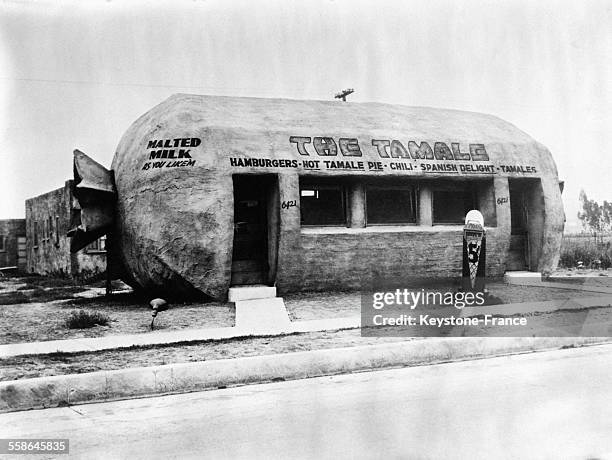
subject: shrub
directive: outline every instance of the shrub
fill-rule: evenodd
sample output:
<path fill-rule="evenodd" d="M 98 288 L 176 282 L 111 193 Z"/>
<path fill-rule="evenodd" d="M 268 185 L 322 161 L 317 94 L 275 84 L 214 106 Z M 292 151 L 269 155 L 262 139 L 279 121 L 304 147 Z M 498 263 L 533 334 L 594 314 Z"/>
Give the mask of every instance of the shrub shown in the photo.
<path fill-rule="evenodd" d="M 31 301 L 26 295 L 19 291 L 9 292 L 0 294 L 0 305 L 12 305 L 16 304 L 27 303 Z"/>
<path fill-rule="evenodd" d="M 106 326 L 110 320 L 109 317 L 101 313 L 84 310 L 81 309 L 72 311 L 66 321 L 67 327 L 71 329 L 81 329 L 90 328 L 99 325 Z"/>
<path fill-rule="evenodd" d="M 594 267 L 598 261 L 601 268 L 606 269 L 612 267 L 612 240 L 611 236 L 595 238 L 588 236 L 577 236 L 565 235 L 562 241 L 559 265 L 566 268 L 573 268 L 578 266 L 578 262 L 582 262 L 582 266 L 586 268 Z"/>

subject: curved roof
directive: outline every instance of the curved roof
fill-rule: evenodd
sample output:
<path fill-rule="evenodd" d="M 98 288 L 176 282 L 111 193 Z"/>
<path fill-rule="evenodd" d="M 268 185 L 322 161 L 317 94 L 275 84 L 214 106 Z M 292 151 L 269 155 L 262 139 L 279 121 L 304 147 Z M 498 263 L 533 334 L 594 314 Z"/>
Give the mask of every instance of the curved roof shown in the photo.
<path fill-rule="evenodd" d="M 323 135 L 334 133 L 341 135 L 360 135 L 375 134 L 400 138 L 412 137 L 438 140 L 451 139 L 465 142 L 484 141 L 495 143 L 532 143 L 533 139 L 513 125 L 495 116 L 474 112 L 425 107 L 417 107 L 379 103 L 363 103 L 311 100 L 274 99 L 243 97 L 210 96 L 187 94 L 175 94 L 148 112 L 155 113 L 170 110 L 184 110 L 198 116 L 190 116 L 191 121 L 206 120 L 209 127 L 225 129 L 244 129 L 260 133 L 279 132 L 308 132 L 312 135 Z"/>
<path fill-rule="evenodd" d="M 355 156 L 343 157 L 339 144 L 335 158 L 321 157 L 315 149 L 314 137 L 332 138 L 337 145 L 340 138 L 356 139 L 364 161 L 378 161 L 385 155 L 392 159 L 387 146 L 382 152 L 373 140 L 387 142 L 398 141 L 407 153 L 410 140 L 419 145 L 425 141 L 433 150 L 436 143 L 443 143 L 447 147 L 465 155 L 470 152 L 470 144 L 475 146 L 484 145 L 490 161 L 495 164 L 500 175 L 507 173 L 499 165 L 516 165 L 535 168 L 527 175 L 556 174 L 556 168 L 548 150 L 528 135 L 511 124 L 495 116 L 479 113 L 445 109 L 372 103 L 360 103 L 333 101 L 312 101 L 175 94 L 149 111 L 135 122 L 122 139 L 113 162 L 113 169 L 120 170 L 124 162 L 130 163 L 137 158 L 139 163 L 147 160 L 152 150 L 150 141 L 191 137 L 202 139 L 201 145 L 188 154 L 197 161 L 196 167 L 216 167 L 227 156 L 280 159 L 335 159 L 360 160 Z M 303 144 L 305 151 L 299 152 L 295 137 L 310 139 Z M 419 164 L 422 160 L 408 157 L 403 159 Z M 419 174 L 422 170 L 418 169 L 412 174 Z M 474 160 L 467 155 L 467 162 Z"/>

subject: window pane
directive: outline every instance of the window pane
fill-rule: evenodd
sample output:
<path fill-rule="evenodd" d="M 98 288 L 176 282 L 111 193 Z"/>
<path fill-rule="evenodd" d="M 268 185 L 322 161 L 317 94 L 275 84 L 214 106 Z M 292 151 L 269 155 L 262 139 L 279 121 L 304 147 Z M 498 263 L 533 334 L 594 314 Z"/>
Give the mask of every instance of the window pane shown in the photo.
<path fill-rule="evenodd" d="M 468 188 L 464 190 L 454 190 L 434 191 L 433 196 L 433 216 L 434 224 L 438 223 L 457 224 L 463 224 L 465 216 L 468 211 L 475 208 L 472 193 Z"/>
<path fill-rule="evenodd" d="M 318 185 L 305 185 L 301 186 L 300 197 L 301 221 L 302 225 L 345 225 L 346 221 L 344 205 L 343 187 L 336 185 Z"/>
<path fill-rule="evenodd" d="M 412 223 L 416 222 L 416 202 L 414 192 L 412 188 L 388 187 L 367 187 L 366 193 L 367 211 L 367 224 L 374 224 Z"/>

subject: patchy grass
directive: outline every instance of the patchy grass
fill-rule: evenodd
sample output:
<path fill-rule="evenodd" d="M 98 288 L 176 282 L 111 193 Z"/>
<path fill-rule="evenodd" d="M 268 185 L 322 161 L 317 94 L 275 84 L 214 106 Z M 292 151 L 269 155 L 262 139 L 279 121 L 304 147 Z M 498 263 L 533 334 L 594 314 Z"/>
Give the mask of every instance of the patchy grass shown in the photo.
<path fill-rule="evenodd" d="M 83 292 L 87 290 L 85 287 L 71 286 L 44 288 L 37 286 L 33 288 L 21 289 L 22 285 L 17 289 L 19 290 L 0 293 L 0 305 L 21 304 L 35 302 L 49 302 L 59 300 L 72 298 L 75 293 Z"/>
<path fill-rule="evenodd" d="M 69 278 L 56 277 L 35 275 L 31 275 L 22 277 L 13 278 L 14 281 L 27 284 L 30 288 L 34 288 L 38 287 L 43 288 L 49 288 L 67 286 L 77 286 L 78 284 L 73 280 Z"/>
<path fill-rule="evenodd" d="M 264 355 L 322 349 L 346 347 L 413 340 L 421 340 L 404 337 L 361 337 L 359 329 L 339 330 L 254 338 L 246 337 L 224 340 L 188 343 L 184 344 L 147 346 L 96 352 L 72 353 L 58 353 L 47 355 L 26 356 L 0 359 L 0 381 L 56 375 L 72 374 L 105 370 L 125 369 L 130 367 L 151 366 L 185 362 L 202 361 Z"/>
<path fill-rule="evenodd" d="M 12 292 L 0 293 L 0 305 L 9 305 L 27 303 L 30 301 L 28 296 L 22 292 L 16 291 L 17 292 Z"/>
<path fill-rule="evenodd" d="M 6 305 L 37 302 L 47 302 L 64 299 L 69 299 L 73 297 L 73 294 L 85 291 L 86 287 L 75 284 L 75 282 L 69 279 L 38 276 L 33 275 L 31 276 L 10 278 L 0 282 L 0 305 Z"/>
<path fill-rule="evenodd" d="M 71 298 L 47 302 L 14 302 L 0 307 L 0 344 L 29 342 L 140 333 L 150 332 L 151 312 L 148 298 L 140 297 L 133 293 L 119 293 L 108 296 L 100 295 L 90 298 Z M 155 330 L 172 330 L 225 327 L 233 327 L 235 320 L 235 311 L 232 304 L 218 302 L 204 303 L 192 302 L 170 303 L 170 309 L 159 314 L 155 322 Z M 83 309 L 107 315 L 112 321 L 106 326 L 99 325 L 84 329 L 70 329 L 66 327 L 66 321 L 71 312 L 76 309 Z"/>
<path fill-rule="evenodd" d="M 66 326 L 70 329 L 84 329 L 91 328 L 98 325 L 103 326 L 108 325 L 110 318 L 106 315 L 102 313 L 89 311 L 81 309 L 71 312 L 66 321 Z"/>

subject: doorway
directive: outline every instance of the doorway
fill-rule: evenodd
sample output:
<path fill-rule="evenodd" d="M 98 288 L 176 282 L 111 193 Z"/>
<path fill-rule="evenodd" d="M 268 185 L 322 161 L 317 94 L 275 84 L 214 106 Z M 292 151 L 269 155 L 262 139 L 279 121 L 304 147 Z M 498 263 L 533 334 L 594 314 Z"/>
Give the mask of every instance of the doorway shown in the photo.
<path fill-rule="evenodd" d="M 510 245 L 507 266 L 507 270 L 521 270 L 538 271 L 544 236 L 543 231 L 545 219 L 544 195 L 540 179 L 532 178 L 510 178 L 509 183 L 509 194 L 511 217 L 511 226 Z"/>
<path fill-rule="evenodd" d="M 274 228 L 269 224 L 274 221 L 274 209 L 271 205 L 273 200 L 274 183 L 273 176 L 257 175 L 237 175 L 233 177 L 234 199 L 234 229 L 232 262 L 231 285 L 266 284 L 270 282 L 271 273 L 270 254 L 275 253 L 274 240 Z"/>
<path fill-rule="evenodd" d="M 511 179 L 509 182 L 509 194 L 511 218 L 511 232 L 507 270 L 514 271 L 520 271 L 529 270 L 529 252 L 528 217 L 527 196 L 528 190 L 524 183 Z"/>

